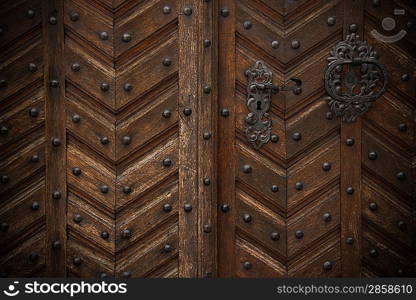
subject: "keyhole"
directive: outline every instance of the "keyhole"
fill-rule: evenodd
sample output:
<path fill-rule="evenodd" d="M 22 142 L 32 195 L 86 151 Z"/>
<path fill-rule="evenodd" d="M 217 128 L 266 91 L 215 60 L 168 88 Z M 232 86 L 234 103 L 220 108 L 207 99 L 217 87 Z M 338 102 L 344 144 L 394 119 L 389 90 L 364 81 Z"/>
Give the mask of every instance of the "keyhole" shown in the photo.
<path fill-rule="evenodd" d="M 262 106 L 261 108 L 262 105 L 262 102 L 261 101 L 257 101 L 257 110 L 262 110 Z"/>

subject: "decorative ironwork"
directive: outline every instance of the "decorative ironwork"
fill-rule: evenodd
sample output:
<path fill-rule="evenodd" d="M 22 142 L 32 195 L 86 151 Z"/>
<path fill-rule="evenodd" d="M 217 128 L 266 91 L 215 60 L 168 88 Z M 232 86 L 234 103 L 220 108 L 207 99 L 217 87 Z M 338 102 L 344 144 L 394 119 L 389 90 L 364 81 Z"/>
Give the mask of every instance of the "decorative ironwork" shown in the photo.
<path fill-rule="evenodd" d="M 296 94 L 300 94 L 302 81 L 296 78 L 290 78 L 296 84 L 292 86 L 274 86 L 272 83 L 273 74 L 265 65 L 262 61 L 257 61 L 250 69 L 246 70 L 245 74 L 248 79 L 247 94 L 247 105 L 249 112 L 245 119 L 246 126 L 245 131 L 248 140 L 255 149 L 259 149 L 263 145 L 269 141 L 271 137 L 272 127 L 272 121 L 269 114 L 271 103 L 271 96 L 281 91 L 292 91 Z"/>
<path fill-rule="evenodd" d="M 386 90 L 388 81 L 386 68 L 377 61 L 377 52 L 365 41 L 359 40 L 359 36 L 353 33 L 344 40 L 338 43 L 331 51 L 328 59 L 329 63 L 325 75 L 325 88 L 329 96 L 328 100 L 332 111 L 345 122 L 352 122 L 359 116 L 368 111 L 372 103 L 382 95 Z"/>

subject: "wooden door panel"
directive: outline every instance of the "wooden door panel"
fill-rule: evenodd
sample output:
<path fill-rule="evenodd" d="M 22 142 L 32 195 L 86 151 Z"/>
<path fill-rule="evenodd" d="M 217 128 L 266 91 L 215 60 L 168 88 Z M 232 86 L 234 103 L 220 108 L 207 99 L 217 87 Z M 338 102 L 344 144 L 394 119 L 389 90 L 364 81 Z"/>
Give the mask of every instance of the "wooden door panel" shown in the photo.
<path fill-rule="evenodd" d="M 200 1 L 196 0 L 109 0 L 92 2 L 87 0 L 5 0 L 0 6 L 0 276 L 104 277 L 309 277 L 412 276 L 416 274 L 414 202 L 415 198 L 415 57 L 414 4 L 409 1 L 337 0 L 241 0 Z M 375 58 L 387 68 L 387 90 L 353 121 L 342 119 L 342 107 L 332 106 L 325 75 L 332 49 L 348 36 L 367 41 Z M 264 118 L 271 121 L 270 138 L 262 145 L 247 141 L 255 127 L 250 123 L 264 108 Z M 272 90 L 268 85 L 254 89 L 248 86 L 255 65 L 271 72 Z M 340 73 L 339 93 L 344 93 L 356 67 L 348 63 L 349 72 Z M 257 109 L 250 112 L 248 95 L 256 100 Z M 366 69 L 362 68 L 354 77 L 366 81 Z M 404 34 L 395 42 L 382 41 L 397 34 Z M 349 108 L 358 111 L 362 97 Z M 382 88 L 379 78 L 375 88 Z"/>
<path fill-rule="evenodd" d="M 377 269 L 376 263 L 370 263 L 363 249 L 369 246 L 361 242 L 361 236 L 366 236 L 367 229 L 382 233 L 376 237 L 376 242 L 396 249 L 385 253 L 393 263 L 400 257 L 402 270 L 407 263 L 406 276 L 414 272 L 414 258 L 409 251 L 415 246 L 410 216 L 413 209 L 409 206 L 415 185 L 411 162 L 414 156 L 414 119 L 414 55 L 410 51 L 413 32 L 396 43 L 382 43 L 371 33 L 375 29 L 385 34 L 386 30 L 381 29 L 383 18 L 393 15 L 396 6 L 408 9 L 407 4 L 377 1 L 358 1 L 353 5 L 347 1 L 244 1 L 222 0 L 220 4 L 219 33 L 219 70 L 221 78 L 219 85 L 219 106 L 229 111 L 229 116 L 219 121 L 219 200 L 221 212 L 219 216 L 219 277 L 243 276 L 248 277 L 289 276 L 313 277 L 364 276 L 394 276 L 390 269 Z M 374 102 L 368 112 L 359 120 L 351 124 L 341 121 L 328 104 L 324 75 L 331 49 L 348 35 L 357 34 L 373 46 L 381 63 L 386 65 L 390 82 L 386 93 Z M 290 79 L 296 77 L 302 80 L 302 87 L 295 92 L 283 91 L 271 96 L 270 118 L 272 122 L 271 134 L 279 135 L 257 149 L 252 147 L 246 138 L 248 80 L 246 72 L 260 60 L 272 74 L 272 84 L 280 86 L 284 84 L 290 85 Z M 286 245 L 279 245 L 278 252 L 265 236 L 275 225 L 287 236 Z M 283 272 L 278 275 L 263 266 L 267 258 L 270 265 L 281 264 Z M 409 29 L 411 14 L 396 24 Z M 367 207 L 372 203 L 380 202 L 383 208 L 373 211 Z M 225 266 L 225 262 L 234 258 L 237 262 L 234 267 Z M 270 192 L 269 186 L 275 184 L 279 187 L 274 194 Z M 263 260 L 258 261 L 257 253 L 262 253 Z M 245 259 L 251 263 L 244 269 Z M 285 187 L 280 194 L 280 186 Z"/>

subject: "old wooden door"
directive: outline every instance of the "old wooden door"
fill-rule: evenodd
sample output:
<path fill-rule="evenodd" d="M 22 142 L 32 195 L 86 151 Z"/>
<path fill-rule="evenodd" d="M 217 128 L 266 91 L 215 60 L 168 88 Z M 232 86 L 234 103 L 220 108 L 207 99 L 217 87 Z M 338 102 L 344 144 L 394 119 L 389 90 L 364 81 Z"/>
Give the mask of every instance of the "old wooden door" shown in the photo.
<path fill-rule="evenodd" d="M 414 205 L 415 132 L 414 5 L 410 1 L 334 0 L 101 0 L 7 0 L 0 3 L 0 276 L 156 277 L 397 276 L 415 276 Z M 328 104 L 324 80 L 331 49 L 354 33 L 374 47 L 378 54 L 373 57 L 386 67 L 389 84 L 367 111 L 352 122 L 342 122 Z M 247 99 L 270 92 L 271 108 L 264 117 L 272 119 L 263 143 L 247 141 L 253 134 L 248 125 L 267 103 L 247 104 Z M 248 89 L 256 69 L 262 70 L 278 88 Z M 401 37 L 398 41 L 387 43 L 380 34 Z M 395 8 L 406 12 L 395 15 Z M 380 90 L 381 80 L 374 88 Z"/>
<path fill-rule="evenodd" d="M 0 48 L 1 150 L 0 269 L 2 276 L 72 276 L 196 277 L 211 270 L 211 235 L 203 235 L 202 230 L 209 231 L 212 225 L 210 207 L 203 209 L 211 201 L 213 190 L 210 185 L 213 169 L 213 142 L 207 135 L 212 134 L 211 107 L 211 61 L 215 48 L 204 48 L 202 36 L 198 30 L 200 21 L 210 25 L 212 16 L 201 1 L 152 0 L 147 1 L 117 0 L 94 1 L 86 0 L 21 0 L 0 1 Z M 204 39 L 213 39 L 209 25 L 204 32 Z M 200 258 L 200 246 L 204 249 L 204 257 Z M 203 106 L 198 105 L 203 93 Z M 202 272 L 198 265 L 206 265 Z"/>
<path fill-rule="evenodd" d="M 346 1 L 257 0 L 253 1 L 221 0 L 219 24 L 219 106 L 221 115 L 219 125 L 219 143 L 218 198 L 220 209 L 218 217 L 219 276 L 257 277 L 410 276 L 415 274 L 415 244 L 413 226 L 415 193 L 415 133 L 414 129 L 415 93 L 415 61 L 414 4 L 409 1 L 360 0 Z M 324 80 L 331 49 L 352 34 L 359 35 L 359 39 L 366 40 L 379 53 L 374 55 L 386 68 L 389 83 L 387 91 L 375 101 L 364 115 L 349 123 L 340 121 L 328 104 Z M 272 84 L 293 86 L 290 77 L 302 80 L 302 87 L 274 95 L 266 88 L 269 70 L 272 74 Z M 375 38 L 374 29 L 381 35 L 398 37 L 406 33 L 399 41 L 387 43 Z M 268 116 L 256 114 L 268 103 L 262 103 L 262 98 L 271 96 L 271 107 Z M 350 112 L 346 106 L 343 116 L 353 115 L 365 107 L 354 104 Z M 349 81 L 341 77 L 341 95 Z M 250 79 L 256 76 L 263 89 Z M 261 134 L 255 134 L 257 124 L 261 127 Z M 272 123 L 271 132 L 267 132 L 268 120 Z M 269 141 L 262 145 L 261 139 Z"/>

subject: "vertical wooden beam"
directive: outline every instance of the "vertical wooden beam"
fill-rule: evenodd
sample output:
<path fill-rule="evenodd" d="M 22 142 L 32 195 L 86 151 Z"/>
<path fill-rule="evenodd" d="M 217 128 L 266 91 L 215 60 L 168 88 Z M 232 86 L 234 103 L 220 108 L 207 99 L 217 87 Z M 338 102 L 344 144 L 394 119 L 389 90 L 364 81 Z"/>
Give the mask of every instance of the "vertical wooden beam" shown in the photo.
<path fill-rule="evenodd" d="M 217 211 L 217 199 L 216 190 L 217 184 L 216 177 L 216 149 L 217 139 L 211 136 L 216 135 L 217 111 L 217 45 L 217 18 L 218 14 L 217 1 L 201 1 L 200 7 L 199 30 L 199 50 L 200 56 L 199 77 L 201 80 L 199 87 L 200 98 L 198 120 L 198 155 L 199 215 L 198 226 L 200 234 L 199 277 L 213 277 L 217 276 L 217 231 L 216 227 Z"/>
<path fill-rule="evenodd" d="M 218 123 L 218 173 L 218 202 L 219 206 L 218 227 L 218 244 L 219 248 L 218 269 L 218 273 L 220 277 L 231 277 L 235 276 L 235 110 L 234 106 L 235 96 L 235 14 L 236 12 L 234 0 L 221 0 L 218 9 L 219 17 L 218 28 L 219 32 L 218 51 L 219 64 L 218 85 L 219 120 Z M 222 110 L 229 110 L 229 116 L 223 115 Z"/>
<path fill-rule="evenodd" d="M 198 215 L 199 211 L 198 194 L 198 122 L 199 107 L 198 107 L 200 83 L 198 65 L 199 67 L 199 54 L 198 50 L 200 45 L 198 36 L 199 34 L 198 29 L 199 7 L 200 1 L 194 0 L 181 0 L 179 11 L 179 101 L 178 109 L 179 121 L 179 277 L 198 277 L 198 256 L 200 252 L 198 248 Z M 192 210 L 185 211 L 184 207 L 192 205 Z M 192 11 L 189 15 L 189 7 Z"/>
<path fill-rule="evenodd" d="M 352 123 L 341 122 L 341 265 L 343 277 L 359 277 L 361 272 L 361 143 L 361 117 Z M 351 33 L 351 29 L 355 29 L 350 25 L 354 24 L 358 26 L 356 32 L 362 39 L 363 35 L 364 0 L 344 0 L 344 37 Z M 354 189 L 353 195 L 346 192 L 349 187 Z M 352 145 L 347 145 L 347 140 L 353 141 Z"/>
<path fill-rule="evenodd" d="M 47 231 L 46 248 L 47 275 L 50 277 L 62 277 L 66 276 L 66 201 L 67 196 L 66 189 L 66 134 L 65 125 L 66 121 L 64 97 L 65 82 L 63 71 L 62 60 L 64 40 L 63 19 L 63 0 L 48 0 L 43 2 L 43 22 L 44 56 L 45 63 L 44 74 L 46 134 L 46 227 Z"/>

